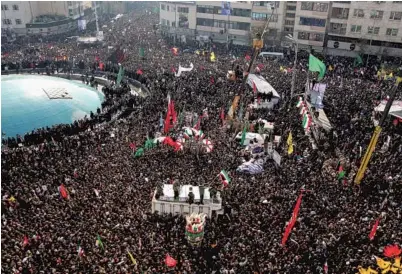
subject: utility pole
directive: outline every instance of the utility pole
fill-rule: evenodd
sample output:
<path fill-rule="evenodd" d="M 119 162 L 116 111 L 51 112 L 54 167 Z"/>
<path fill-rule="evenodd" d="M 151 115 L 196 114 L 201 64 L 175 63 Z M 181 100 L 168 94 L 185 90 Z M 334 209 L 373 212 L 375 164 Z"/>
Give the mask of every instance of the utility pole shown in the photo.
<path fill-rule="evenodd" d="M 274 6 L 271 6 L 271 10 L 272 12 L 267 21 L 262 34 L 260 38 L 258 33 L 257 36 L 257 40 L 259 40 L 262 42 L 258 43 L 259 44 L 253 42 L 253 50 L 252 59 L 248 68 L 245 76 L 243 82 L 245 85 L 247 82 L 248 76 L 250 72 L 254 62 L 257 56 L 259 51 L 262 47 L 263 43 L 263 39 L 264 35 L 266 32 L 270 22 L 273 15 Z"/>
<path fill-rule="evenodd" d="M 94 10 L 95 16 L 96 26 L 97 34 L 98 36 L 99 32 L 99 25 L 98 21 L 97 8 L 97 1 L 94 1 L 94 5 L 95 11 Z"/>
<path fill-rule="evenodd" d="M 360 183 L 363 178 L 369 162 L 374 151 L 380 134 L 382 130 L 382 127 L 389 113 L 389 111 L 391 107 L 396 96 L 397 90 L 399 86 L 400 81 L 397 80 L 397 81 L 391 92 L 391 94 L 389 100 L 388 100 L 381 119 L 379 124 L 375 129 L 374 134 L 373 134 L 369 145 L 367 149 L 361 164 L 354 180 L 355 184 L 360 184 Z"/>

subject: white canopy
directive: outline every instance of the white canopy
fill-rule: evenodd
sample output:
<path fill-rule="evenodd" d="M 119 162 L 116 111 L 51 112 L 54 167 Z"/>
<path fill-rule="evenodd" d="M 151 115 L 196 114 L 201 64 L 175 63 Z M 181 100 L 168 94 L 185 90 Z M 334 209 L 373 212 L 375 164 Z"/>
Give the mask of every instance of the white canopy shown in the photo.
<path fill-rule="evenodd" d="M 268 93 L 272 92 L 274 98 L 280 98 L 280 96 L 274 88 L 261 76 L 254 74 L 249 74 L 247 81 L 248 84 L 252 87 L 253 87 L 253 82 L 255 83 L 257 90 L 260 93 L 268 94 Z"/>
<path fill-rule="evenodd" d="M 390 116 L 391 115 L 402 119 L 402 101 L 394 101 L 389 111 Z M 383 112 L 385 109 L 387 102 L 388 101 L 384 100 L 375 108 L 375 111 L 379 112 Z"/>

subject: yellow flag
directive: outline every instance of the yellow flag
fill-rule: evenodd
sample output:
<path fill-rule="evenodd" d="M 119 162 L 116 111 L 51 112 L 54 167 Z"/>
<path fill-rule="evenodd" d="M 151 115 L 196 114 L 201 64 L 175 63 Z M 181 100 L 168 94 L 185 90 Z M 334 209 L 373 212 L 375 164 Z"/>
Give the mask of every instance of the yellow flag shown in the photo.
<path fill-rule="evenodd" d="M 128 254 L 131 260 L 133 265 L 137 265 L 137 262 L 136 261 L 130 252 L 128 250 Z"/>
<path fill-rule="evenodd" d="M 292 137 L 292 133 L 290 132 L 288 136 L 287 142 L 288 146 L 288 155 L 292 154 L 293 152 L 293 148 Z"/>
<path fill-rule="evenodd" d="M 397 85 L 398 84 L 402 81 L 402 77 L 397 77 L 396 80 Z"/>
<path fill-rule="evenodd" d="M 332 72 L 333 68 L 330 64 L 329 69 L 330 72 L 331 70 Z"/>
<path fill-rule="evenodd" d="M 17 200 L 13 197 L 15 196 L 11 196 L 8 200 L 8 201 L 13 203 Z"/>
<path fill-rule="evenodd" d="M 201 53 L 199 52 L 201 51 L 197 50 L 194 52 L 198 55 Z"/>
<path fill-rule="evenodd" d="M 281 73 L 284 69 L 281 65 L 280 68 Z"/>
<path fill-rule="evenodd" d="M 390 269 L 391 263 L 392 262 L 386 261 L 378 257 L 376 257 L 376 261 L 378 266 L 379 266 L 379 268 L 383 270 L 387 270 L 388 272 L 389 267 Z"/>
<path fill-rule="evenodd" d="M 213 52 L 211 52 L 210 59 L 211 62 L 215 62 L 216 60 L 215 53 Z"/>
<path fill-rule="evenodd" d="M 378 272 L 374 270 L 370 267 L 366 269 L 361 267 L 360 265 L 358 268 L 359 269 L 359 273 L 357 274 L 378 274 Z"/>
<path fill-rule="evenodd" d="M 389 75 L 390 79 L 391 78 L 393 77 L 393 73 L 391 72 Z"/>

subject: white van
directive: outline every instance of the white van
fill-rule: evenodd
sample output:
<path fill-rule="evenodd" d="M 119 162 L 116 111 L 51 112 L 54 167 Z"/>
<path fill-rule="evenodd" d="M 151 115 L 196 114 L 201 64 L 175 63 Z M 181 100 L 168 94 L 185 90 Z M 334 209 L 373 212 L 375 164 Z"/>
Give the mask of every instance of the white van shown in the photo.
<path fill-rule="evenodd" d="M 275 57 L 279 59 L 282 59 L 284 56 L 284 54 L 280 52 L 261 52 L 259 55 L 259 57 Z"/>

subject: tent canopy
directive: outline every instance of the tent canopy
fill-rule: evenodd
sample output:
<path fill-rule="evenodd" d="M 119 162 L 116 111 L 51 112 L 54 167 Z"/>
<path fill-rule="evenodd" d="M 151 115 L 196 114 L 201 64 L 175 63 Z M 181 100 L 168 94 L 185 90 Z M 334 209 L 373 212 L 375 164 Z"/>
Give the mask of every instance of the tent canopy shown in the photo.
<path fill-rule="evenodd" d="M 395 100 L 392 105 L 389 111 L 389 115 L 391 115 L 402 119 L 402 101 L 399 101 Z M 375 111 L 379 112 L 383 112 L 385 109 L 387 102 L 385 99 L 384 101 L 380 101 L 382 102 L 375 108 Z"/>
<path fill-rule="evenodd" d="M 249 87 L 253 87 L 253 82 L 255 83 L 257 90 L 260 93 L 268 94 L 268 93 L 272 92 L 274 98 L 280 98 L 280 96 L 276 90 L 261 76 L 254 74 L 249 74 L 247 81 L 247 83 L 251 86 Z"/>

